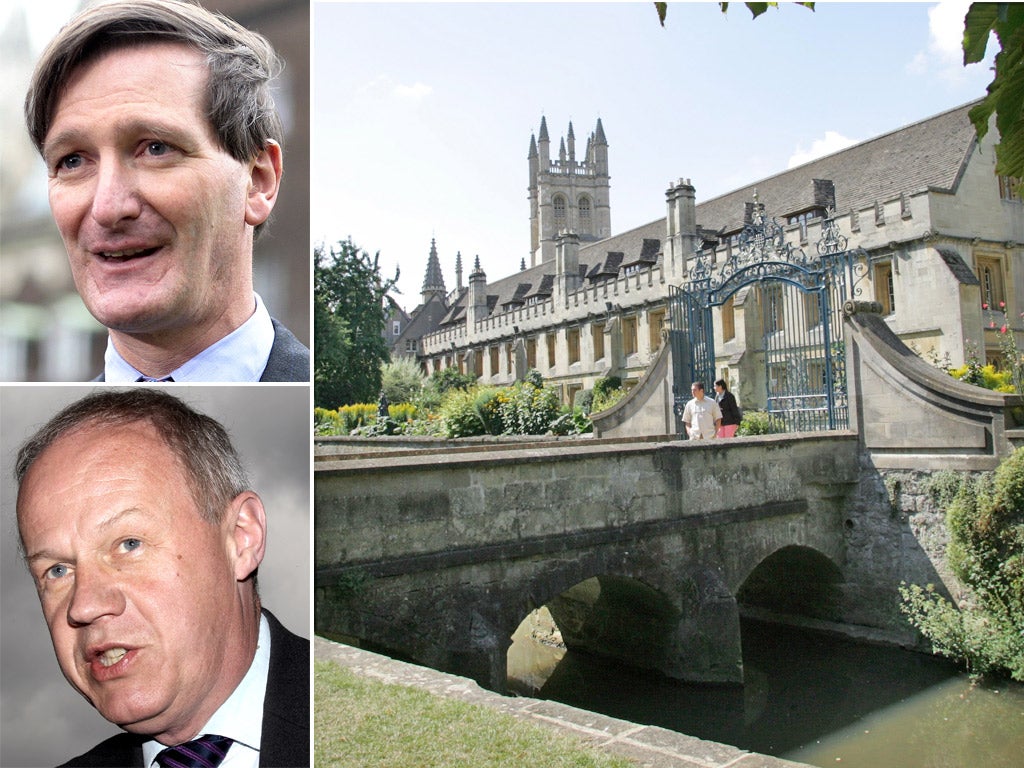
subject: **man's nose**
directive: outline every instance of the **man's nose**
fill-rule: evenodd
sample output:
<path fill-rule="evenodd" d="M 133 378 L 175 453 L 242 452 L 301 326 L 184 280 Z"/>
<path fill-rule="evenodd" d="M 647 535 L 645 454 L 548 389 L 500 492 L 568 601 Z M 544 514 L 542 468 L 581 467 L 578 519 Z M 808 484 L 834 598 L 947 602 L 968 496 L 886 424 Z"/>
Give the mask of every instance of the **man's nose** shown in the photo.
<path fill-rule="evenodd" d="M 96 178 L 96 183 L 92 205 L 92 215 L 96 222 L 106 228 L 116 228 L 121 222 L 137 218 L 142 208 L 140 199 L 136 172 L 128 165 L 116 158 L 101 158 Z"/>
<path fill-rule="evenodd" d="M 88 625 L 105 616 L 116 616 L 123 612 L 126 604 L 124 595 L 113 573 L 101 565 L 78 565 L 75 574 L 75 581 L 68 609 L 68 619 L 70 624 L 74 626 Z"/>

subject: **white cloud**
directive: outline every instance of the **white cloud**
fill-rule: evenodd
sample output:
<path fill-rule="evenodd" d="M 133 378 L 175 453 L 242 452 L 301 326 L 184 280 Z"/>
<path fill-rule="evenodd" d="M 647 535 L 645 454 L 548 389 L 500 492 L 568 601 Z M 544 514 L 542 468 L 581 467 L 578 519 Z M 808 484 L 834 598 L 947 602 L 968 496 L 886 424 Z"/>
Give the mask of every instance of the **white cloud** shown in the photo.
<path fill-rule="evenodd" d="M 857 140 L 848 138 L 835 131 L 825 131 L 825 136 L 812 142 L 810 148 L 805 148 L 800 144 L 789 159 L 787 167 L 793 168 L 816 159 L 836 152 L 857 143 Z"/>
<path fill-rule="evenodd" d="M 432 87 L 418 81 L 411 85 L 396 82 L 392 77 L 382 74 L 356 89 L 357 94 L 381 98 L 392 98 L 405 102 L 418 103 L 430 96 L 434 92 Z"/>
<path fill-rule="evenodd" d="M 961 83 L 966 79 L 967 73 L 963 63 L 962 45 L 964 28 L 964 19 L 970 4 L 970 0 L 943 0 L 928 9 L 929 27 L 929 40 L 925 50 L 918 51 L 907 65 L 907 71 L 912 74 L 937 77 L 951 83 Z M 972 66 L 988 68 L 994 53 L 994 45 L 990 42 L 985 62 Z"/>

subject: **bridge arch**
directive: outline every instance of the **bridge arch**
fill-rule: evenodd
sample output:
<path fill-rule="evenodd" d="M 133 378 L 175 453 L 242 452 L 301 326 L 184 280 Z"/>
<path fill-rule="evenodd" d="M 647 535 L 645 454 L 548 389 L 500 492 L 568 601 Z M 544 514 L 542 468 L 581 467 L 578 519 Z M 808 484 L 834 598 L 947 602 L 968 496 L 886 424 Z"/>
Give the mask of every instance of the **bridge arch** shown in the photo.
<path fill-rule="evenodd" d="M 794 544 L 780 547 L 756 564 L 748 573 L 737 590 L 736 597 L 742 607 L 760 613 L 795 616 L 834 621 L 841 620 L 842 588 L 844 578 L 840 568 L 828 557 L 816 549 L 808 546 Z"/>

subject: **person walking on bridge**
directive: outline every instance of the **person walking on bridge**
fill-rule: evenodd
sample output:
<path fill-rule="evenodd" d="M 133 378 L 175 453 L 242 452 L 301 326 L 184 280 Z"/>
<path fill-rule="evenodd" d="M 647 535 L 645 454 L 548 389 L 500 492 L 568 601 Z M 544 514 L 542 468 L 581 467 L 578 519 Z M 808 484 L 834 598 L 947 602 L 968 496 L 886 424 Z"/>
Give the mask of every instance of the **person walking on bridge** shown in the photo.
<path fill-rule="evenodd" d="M 721 425 L 717 433 L 718 437 L 726 438 L 734 436 L 741 422 L 741 413 L 734 395 L 729 391 L 725 379 L 718 379 L 714 385 L 716 394 L 715 399 L 721 409 L 722 415 Z"/>
<path fill-rule="evenodd" d="M 693 397 L 685 406 L 682 418 L 689 439 L 714 439 L 722 422 L 722 412 L 717 402 L 705 396 L 705 388 L 702 380 L 692 383 L 691 390 Z"/>

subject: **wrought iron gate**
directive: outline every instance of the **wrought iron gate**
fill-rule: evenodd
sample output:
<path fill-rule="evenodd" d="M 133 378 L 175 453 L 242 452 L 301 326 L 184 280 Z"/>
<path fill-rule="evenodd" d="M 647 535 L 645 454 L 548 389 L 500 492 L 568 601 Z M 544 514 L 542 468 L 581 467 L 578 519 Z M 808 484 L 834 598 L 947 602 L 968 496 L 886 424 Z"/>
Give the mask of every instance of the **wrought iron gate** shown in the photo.
<path fill-rule="evenodd" d="M 763 375 L 764 402 L 755 404 L 785 424 L 786 431 L 810 431 L 847 428 L 848 412 L 841 313 L 853 275 L 854 259 L 830 212 L 822 224 L 822 236 L 812 257 L 786 242 L 783 227 L 767 217 L 756 199 L 752 217 L 729 255 L 717 262 L 714 250 L 697 252 L 683 287 L 670 287 L 669 300 L 671 324 L 670 335 L 675 371 L 675 407 L 678 415 L 689 396 L 689 383 L 703 380 L 708 388 L 717 377 L 713 307 L 722 307 L 741 290 L 748 289 L 744 301 L 745 323 L 757 322 L 756 332 L 747 331 L 745 355 L 752 355 L 757 360 L 752 367 L 749 361 L 741 368 Z"/>

